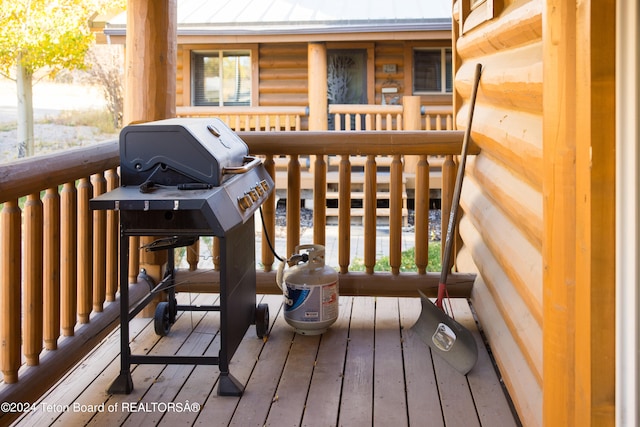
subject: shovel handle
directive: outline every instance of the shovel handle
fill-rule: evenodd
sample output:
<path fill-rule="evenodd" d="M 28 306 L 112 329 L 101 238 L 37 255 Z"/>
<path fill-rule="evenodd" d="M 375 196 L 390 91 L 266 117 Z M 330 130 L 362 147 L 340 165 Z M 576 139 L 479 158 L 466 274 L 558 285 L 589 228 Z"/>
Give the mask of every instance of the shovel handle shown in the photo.
<path fill-rule="evenodd" d="M 454 192 L 446 235 L 445 248 L 442 261 L 442 265 L 438 295 L 436 302 L 437 307 L 442 308 L 442 300 L 445 296 L 446 292 L 446 284 L 451 256 L 453 247 L 454 235 L 458 217 L 458 211 L 461 195 L 462 186 L 465 170 L 466 159 L 471 132 L 471 127 L 475 106 L 476 99 L 482 68 L 482 64 L 477 63 L 475 70 L 474 79 L 469 108 L 469 115 L 463 139 L 462 150 L 454 188 Z"/>

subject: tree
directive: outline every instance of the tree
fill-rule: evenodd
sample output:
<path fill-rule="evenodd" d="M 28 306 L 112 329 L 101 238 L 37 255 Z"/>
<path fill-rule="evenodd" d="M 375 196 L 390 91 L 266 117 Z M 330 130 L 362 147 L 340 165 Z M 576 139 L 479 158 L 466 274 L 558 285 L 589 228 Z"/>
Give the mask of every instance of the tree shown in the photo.
<path fill-rule="evenodd" d="M 17 85 L 18 127 L 18 140 L 20 148 L 19 157 L 34 155 L 32 90 L 35 72 L 41 77 L 54 75 L 62 69 L 83 69 L 85 54 L 94 41 L 94 37 L 89 28 L 90 18 L 102 9 L 108 0 L 0 0 L 0 74 L 15 81 Z"/>
<path fill-rule="evenodd" d="M 87 54 L 87 72 L 90 82 L 101 87 L 107 103 L 107 108 L 112 118 L 114 129 L 119 129 L 122 124 L 124 103 L 123 72 L 123 46 L 119 45 L 95 45 Z"/>

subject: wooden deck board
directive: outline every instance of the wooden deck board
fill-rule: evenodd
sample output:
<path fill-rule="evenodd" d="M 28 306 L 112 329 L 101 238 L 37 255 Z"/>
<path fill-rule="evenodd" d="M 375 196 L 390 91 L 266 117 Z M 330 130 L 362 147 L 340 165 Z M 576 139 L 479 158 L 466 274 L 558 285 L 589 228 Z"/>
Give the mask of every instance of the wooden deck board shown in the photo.
<path fill-rule="evenodd" d="M 19 427 L 52 425 L 167 426 L 229 426 L 299 425 L 304 426 L 354 426 L 389 425 L 472 426 L 517 425 L 466 301 L 453 300 L 456 319 L 472 330 L 476 336 L 480 351 L 478 365 L 464 378 L 439 357 L 431 357 L 431 351 L 411 329 L 420 313 L 420 301 L 416 298 L 340 297 L 340 318 L 323 336 L 303 336 L 295 334 L 281 314 L 281 296 L 267 295 L 258 298 L 269 305 L 271 316 L 270 336 L 266 342 L 255 337 L 254 327 L 250 328 L 230 364 L 230 372 L 246 387 L 242 397 L 217 397 L 218 366 L 199 365 L 140 365 L 131 367 L 135 390 L 129 395 L 108 395 L 106 390 L 119 371 L 119 330 L 113 333 L 42 398 L 35 411 L 24 416 L 14 424 Z M 168 337 L 156 337 L 151 320 L 137 318 L 131 321 L 132 353 L 202 355 L 215 355 L 219 350 L 219 314 L 215 312 L 181 312 Z M 182 303 L 212 304 L 216 296 L 208 294 L 194 296 L 179 294 Z M 198 404 L 198 411 L 163 411 L 169 404 Z M 93 405 L 95 410 L 89 411 L 77 405 Z M 131 406 L 129 410 L 123 410 L 123 404 Z M 44 404 L 60 406 L 46 408 Z"/>

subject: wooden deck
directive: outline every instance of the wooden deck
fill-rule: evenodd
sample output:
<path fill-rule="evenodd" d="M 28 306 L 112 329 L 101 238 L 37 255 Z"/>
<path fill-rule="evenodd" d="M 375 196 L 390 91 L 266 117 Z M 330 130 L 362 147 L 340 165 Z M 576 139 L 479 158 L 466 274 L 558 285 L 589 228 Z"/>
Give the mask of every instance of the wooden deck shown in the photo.
<path fill-rule="evenodd" d="M 478 365 L 465 378 L 437 356 L 432 359 L 430 350 L 410 328 L 421 313 L 418 298 L 341 297 L 339 320 L 322 336 L 301 336 L 294 333 L 282 316 L 280 296 L 259 296 L 270 306 L 271 328 L 268 340 L 257 339 L 252 326 L 232 360 L 230 372 L 247 387 L 241 398 L 216 396 L 218 366 L 164 365 L 140 365 L 133 367 L 134 391 L 129 395 L 109 395 L 106 390 L 119 371 L 119 331 L 115 331 L 39 401 L 32 412 L 19 419 L 14 425 L 39 427 L 55 424 L 67 426 L 165 425 L 248 426 L 372 426 L 518 426 L 465 300 L 453 300 L 456 319 L 474 331 L 480 350 Z M 155 336 L 151 319 L 136 318 L 131 323 L 131 346 L 133 354 L 217 354 L 219 317 L 217 312 L 181 312 L 168 337 Z M 177 296 L 182 304 L 213 304 L 218 295 L 181 293 Z"/>

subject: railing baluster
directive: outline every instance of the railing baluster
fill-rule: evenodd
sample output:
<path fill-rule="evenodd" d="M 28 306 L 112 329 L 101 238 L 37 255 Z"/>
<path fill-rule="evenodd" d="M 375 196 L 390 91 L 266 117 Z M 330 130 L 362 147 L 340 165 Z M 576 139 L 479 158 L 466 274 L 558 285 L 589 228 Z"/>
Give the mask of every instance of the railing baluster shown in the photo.
<path fill-rule="evenodd" d="M 377 215 L 377 169 L 375 155 L 368 155 L 365 165 L 364 203 L 364 262 L 367 274 L 373 274 L 376 260 L 376 237 Z"/>
<path fill-rule="evenodd" d="M 105 300 L 111 302 L 115 301 L 115 296 L 118 290 L 119 264 L 118 258 L 119 232 L 119 214 L 117 211 L 109 210 L 106 217 L 106 263 L 106 289 Z M 119 186 L 119 178 L 116 169 L 109 169 L 106 173 L 105 177 L 107 182 L 107 191 L 111 191 Z"/>
<path fill-rule="evenodd" d="M 275 225 L 276 217 L 275 213 L 276 207 L 276 191 L 275 187 L 269 196 L 262 206 L 263 220 L 264 221 L 263 228 L 266 228 L 268 236 L 275 248 Z M 266 236 L 263 236 L 262 243 L 262 259 L 264 271 L 272 271 L 275 258 L 269 247 Z M 272 178 L 275 183 L 276 180 L 275 163 L 273 155 L 267 155 L 264 162 L 264 165 L 267 172 Z"/>
<path fill-rule="evenodd" d="M 93 262 L 91 257 L 92 243 L 92 217 L 89 205 L 89 201 L 93 192 L 92 186 L 88 178 L 80 178 L 78 185 L 78 218 L 78 254 L 82 257 L 77 264 L 78 268 L 78 282 L 77 286 L 78 298 L 78 316 L 80 323 L 88 323 L 92 307 L 92 295 L 93 291 L 92 280 L 92 266 Z"/>
<path fill-rule="evenodd" d="M 442 180 L 441 203 L 441 226 L 443 243 L 444 243 L 444 238 L 448 229 L 449 219 L 453 199 L 453 195 L 456 177 L 456 172 L 457 168 L 452 155 L 447 155 L 442 166 Z M 455 248 L 452 252 L 450 264 L 447 268 L 451 268 L 454 264 L 455 254 Z M 441 254 L 444 252 L 445 245 L 443 244 L 442 243 Z"/>
<path fill-rule="evenodd" d="M 42 293 L 43 279 L 42 267 L 43 263 L 43 210 L 39 192 L 27 196 L 24 208 L 24 280 L 23 287 L 24 291 L 23 300 L 23 351 L 28 365 L 34 366 L 39 364 L 39 355 L 42 350 L 43 332 L 43 297 Z"/>
<path fill-rule="evenodd" d="M 428 264 L 429 225 L 429 169 L 428 156 L 424 155 L 420 155 L 417 165 L 416 172 L 415 197 L 415 215 L 414 219 L 415 229 L 415 261 L 419 274 L 426 274 L 426 268 Z"/>
<path fill-rule="evenodd" d="M 18 382 L 18 371 L 21 360 L 21 267 L 21 212 L 17 200 L 12 200 L 4 203 L 0 216 L 1 245 L 0 256 L 1 279 L 0 286 L 0 307 L 2 319 L 0 331 L 0 362 L 5 384 Z"/>
<path fill-rule="evenodd" d="M 291 155 L 288 165 L 287 190 L 286 217 L 287 239 L 287 252 L 286 257 L 290 256 L 294 253 L 295 249 L 300 243 L 300 216 L 301 212 L 300 205 L 301 201 L 300 197 L 301 187 L 301 169 L 298 155 Z"/>
<path fill-rule="evenodd" d="M 324 155 L 316 155 L 314 163 L 314 183 L 313 206 L 313 223 L 314 229 L 313 234 L 315 243 L 322 245 L 326 245 L 326 205 L 327 183 L 327 162 Z"/>
<path fill-rule="evenodd" d="M 338 222 L 338 247 L 338 261 L 341 273 L 347 273 L 350 262 L 350 236 L 351 182 L 351 165 L 349 155 L 341 155 L 341 160 L 339 166 L 339 181 Z"/>
<path fill-rule="evenodd" d="M 129 283 L 136 283 L 138 274 L 140 270 L 140 250 L 141 240 L 140 236 L 131 236 L 129 239 L 129 243 L 130 247 L 129 254 L 128 279 Z"/>
<path fill-rule="evenodd" d="M 373 114 L 367 113 L 365 117 L 365 130 L 369 130 L 368 131 L 373 129 L 373 119 L 372 115 Z"/>
<path fill-rule="evenodd" d="M 44 250 L 43 269 L 43 311 L 44 325 L 43 336 L 46 350 L 53 350 L 57 349 L 57 341 L 60 335 L 60 199 L 57 188 L 48 188 L 43 199 L 43 246 Z"/>
<path fill-rule="evenodd" d="M 214 268 L 215 269 L 213 270 L 220 271 L 220 241 L 218 237 L 213 237 L 212 242 L 212 246 L 211 251 L 213 259 Z"/>
<path fill-rule="evenodd" d="M 106 235 L 107 231 L 106 222 L 106 211 L 102 210 L 94 210 L 93 213 L 93 311 L 98 312 L 102 312 L 104 303 L 106 298 L 106 265 L 105 261 L 106 255 Z M 107 183 L 103 173 L 93 174 L 91 180 L 93 187 L 93 198 L 106 192 Z"/>
<path fill-rule="evenodd" d="M 60 278 L 61 282 L 61 323 L 62 331 L 64 336 L 73 336 L 76 322 L 77 304 L 77 209 L 76 189 L 75 183 L 71 182 L 64 184 L 61 194 L 61 274 Z"/>
<path fill-rule="evenodd" d="M 402 163 L 400 155 L 394 155 L 390 168 L 390 215 L 389 220 L 390 240 L 389 257 L 392 274 L 396 275 L 400 273 L 401 257 L 401 244 L 402 222 Z"/>
<path fill-rule="evenodd" d="M 187 262 L 189 266 L 189 271 L 193 271 L 197 270 L 198 266 L 199 259 L 200 241 L 198 238 L 193 244 L 186 247 L 185 249 Z"/>

